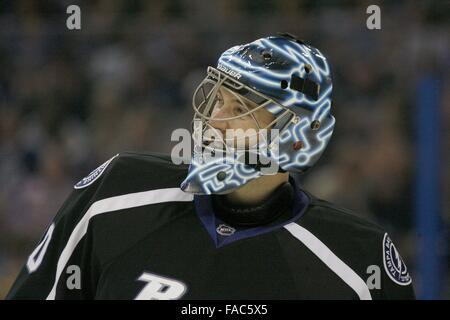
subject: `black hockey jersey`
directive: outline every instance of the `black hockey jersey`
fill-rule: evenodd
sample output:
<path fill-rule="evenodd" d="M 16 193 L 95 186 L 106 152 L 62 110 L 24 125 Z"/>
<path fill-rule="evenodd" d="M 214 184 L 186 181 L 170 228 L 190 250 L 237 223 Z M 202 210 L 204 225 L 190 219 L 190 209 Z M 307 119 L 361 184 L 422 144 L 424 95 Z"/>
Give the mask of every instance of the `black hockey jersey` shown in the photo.
<path fill-rule="evenodd" d="M 295 203 L 293 210 L 270 224 L 247 227 L 237 227 L 220 220 L 214 212 L 210 196 L 195 196 L 181 191 L 180 184 L 187 175 L 187 165 L 174 165 L 168 156 L 125 153 L 112 158 L 78 183 L 29 257 L 8 295 L 7 299 L 221 299 L 412 299 L 414 294 L 407 268 L 389 237 L 381 228 L 310 194 L 290 180 L 294 187 Z"/>

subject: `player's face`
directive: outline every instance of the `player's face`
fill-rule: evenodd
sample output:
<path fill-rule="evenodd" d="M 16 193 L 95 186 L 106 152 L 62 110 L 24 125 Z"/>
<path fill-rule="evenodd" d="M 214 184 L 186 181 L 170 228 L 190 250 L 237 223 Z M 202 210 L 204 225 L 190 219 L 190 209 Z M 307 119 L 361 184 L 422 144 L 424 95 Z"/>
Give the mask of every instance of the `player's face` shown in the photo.
<path fill-rule="evenodd" d="M 248 112 L 256 108 L 257 104 L 239 95 L 224 87 L 221 87 L 218 92 L 217 96 L 217 100 L 214 106 L 209 124 L 216 129 L 220 130 L 223 136 L 231 138 L 235 147 L 239 141 L 245 141 L 244 143 L 246 147 L 253 144 L 251 139 L 252 133 L 252 128 L 257 134 L 260 129 L 266 128 L 270 130 L 269 125 L 274 121 L 275 117 L 263 107 L 253 112 L 248 114 Z M 233 117 L 237 117 L 236 119 L 226 120 L 220 120 Z M 259 141 L 255 140 L 256 144 Z M 226 142 L 229 144 L 229 140 Z"/>

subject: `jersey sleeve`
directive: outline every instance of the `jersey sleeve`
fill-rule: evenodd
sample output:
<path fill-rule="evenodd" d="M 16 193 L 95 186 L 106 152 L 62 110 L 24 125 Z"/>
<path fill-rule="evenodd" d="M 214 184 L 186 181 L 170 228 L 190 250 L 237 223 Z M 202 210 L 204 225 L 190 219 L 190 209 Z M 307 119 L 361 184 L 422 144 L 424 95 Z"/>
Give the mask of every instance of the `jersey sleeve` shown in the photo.
<path fill-rule="evenodd" d="M 74 186 L 75 188 L 59 210 L 35 248 L 28 257 L 26 262 L 5 299 L 33 299 L 37 300 L 44 299 L 86 299 L 93 298 L 98 270 L 97 262 L 93 248 L 93 237 L 87 229 L 86 219 L 92 214 L 93 204 L 96 200 L 99 187 L 104 179 L 102 175 L 108 166 L 104 164 Z"/>
<path fill-rule="evenodd" d="M 390 300 L 413 300 L 416 298 L 413 286 L 413 282 L 407 267 L 400 254 L 387 233 L 385 233 L 383 237 L 381 249 L 382 257 L 382 264 L 381 295 L 381 299 Z"/>

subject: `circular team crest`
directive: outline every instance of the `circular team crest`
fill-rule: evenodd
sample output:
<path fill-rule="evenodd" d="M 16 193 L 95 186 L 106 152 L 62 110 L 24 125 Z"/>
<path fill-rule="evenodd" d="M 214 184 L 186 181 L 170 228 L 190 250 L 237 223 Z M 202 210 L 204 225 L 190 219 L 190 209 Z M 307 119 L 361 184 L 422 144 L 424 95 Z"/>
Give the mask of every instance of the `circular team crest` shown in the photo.
<path fill-rule="evenodd" d="M 407 268 L 400 255 L 387 233 L 383 237 L 383 260 L 385 269 L 387 273 L 391 280 L 400 285 L 405 286 L 411 284 L 412 280 L 408 272 Z"/>
<path fill-rule="evenodd" d="M 107 161 L 101 165 L 96 169 L 90 173 L 87 177 L 84 178 L 80 181 L 73 187 L 76 189 L 82 189 L 87 187 L 95 182 L 102 174 L 108 166 L 118 155 L 117 153 L 117 155 Z"/>

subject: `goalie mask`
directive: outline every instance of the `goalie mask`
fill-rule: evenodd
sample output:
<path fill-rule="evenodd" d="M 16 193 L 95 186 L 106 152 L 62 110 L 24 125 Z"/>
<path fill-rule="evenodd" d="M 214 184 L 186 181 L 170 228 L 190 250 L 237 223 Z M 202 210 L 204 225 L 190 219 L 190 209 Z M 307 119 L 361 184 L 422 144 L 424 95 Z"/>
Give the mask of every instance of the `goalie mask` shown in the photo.
<path fill-rule="evenodd" d="M 330 114 L 332 86 L 330 69 L 326 59 L 319 50 L 287 34 L 259 39 L 250 43 L 230 48 L 221 55 L 216 68 L 210 66 L 207 70 L 207 75 L 194 92 L 192 104 L 194 109 L 193 130 L 194 150 L 188 175 L 181 185 L 182 190 L 196 194 L 223 194 L 231 192 L 252 180 L 264 175 L 276 174 L 280 172 L 304 172 L 316 162 L 324 150 L 333 132 L 335 118 Z M 248 124 L 250 119 L 254 124 L 250 127 L 238 128 L 227 125 L 243 119 Z M 233 111 L 222 112 L 225 97 L 234 104 Z"/>

